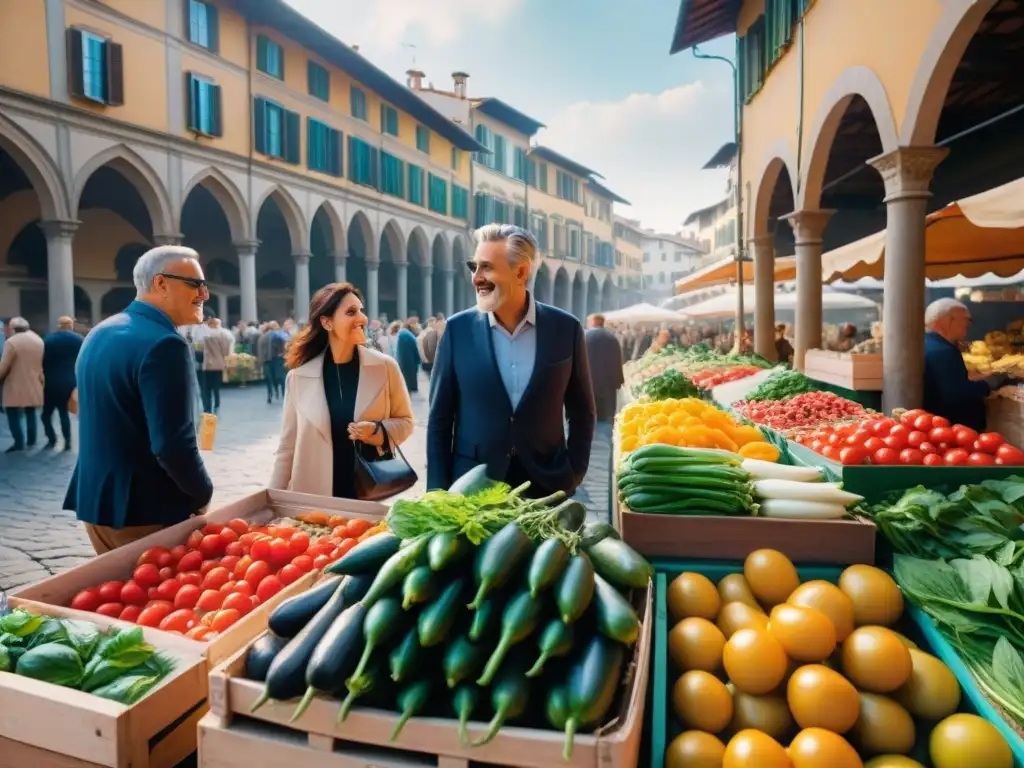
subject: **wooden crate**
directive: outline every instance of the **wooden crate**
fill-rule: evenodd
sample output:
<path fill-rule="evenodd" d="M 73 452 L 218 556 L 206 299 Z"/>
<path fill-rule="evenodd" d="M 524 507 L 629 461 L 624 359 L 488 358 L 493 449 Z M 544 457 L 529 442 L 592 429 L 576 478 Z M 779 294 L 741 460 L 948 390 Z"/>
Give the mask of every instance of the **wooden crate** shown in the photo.
<path fill-rule="evenodd" d="M 806 376 L 836 386 L 852 390 L 880 391 L 883 387 L 883 363 L 881 354 L 853 354 L 814 349 L 806 352 L 803 371 Z"/>
<path fill-rule="evenodd" d="M 172 768 L 197 749 L 197 724 L 207 710 L 208 675 L 205 661 L 191 650 L 192 643 L 165 633 L 143 627 L 144 638 L 176 662 L 174 671 L 137 703 L 129 707 L 91 694 L 0 671 L 0 768 L 90 768 L 97 765 L 112 768 Z M 25 607 L 36 613 L 80 619 L 83 615 L 68 609 L 25 602 Z M 89 613 L 88 620 L 101 627 L 131 628 L 131 624 Z"/>
<path fill-rule="evenodd" d="M 642 614 L 641 634 L 626 676 L 626 687 L 618 713 L 599 734 L 577 734 L 571 762 L 562 760 L 563 734 L 557 731 L 506 726 L 490 744 L 476 748 L 459 746 L 456 720 L 439 718 L 411 718 L 395 744 L 388 740 L 397 719 L 396 712 L 356 707 L 342 725 L 335 724 L 339 702 L 316 698 L 298 723 L 288 724 L 296 702 L 268 702 L 255 713 L 248 712 L 262 691 L 263 684 L 241 678 L 245 659 L 245 648 L 214 669 L 210 675 L 210 714 L 200 723 L 199 768 L 224 768 L 257 764 L 264 768 L 292 768 L 300 764 L 307 768 L 408 768 L 412 766 L 435 766 L 441 768 L 470 768 L 474 766 L 514 766 L 518 768 L 633 768 L 637 765 L 647 691 L 653 619 L 650 587 L 639 604 Z M 478 738 L 487 731 L 487 723 L 474 721 L 469 725 L 470 738 Z"/>
<path fill-rule="evenodd" d="M 235 518 L 241 518 L 253 524 L 263 524 L 280 517 L 317 509 L 378 521 L 386 515 L 387 508 L 379 504 L 321 497 L 280 491 L 264 490 L 245 497 L 205 515 L 194 517 L 125 546 L 99 556 L 84 564 L 60 573 L 11 593 L 12 606 L 24 601 L 66 607 L 77 592 L 108 580 L 123 580 L 130 577 L 140 555 L 153 546 L 171 547 L 185 542 L 191 532 L 210 522 L 224 523 Z M 234 653 L 266 629 L 269 612 L 282 601 L 307 589 L 317 577 L 318 573 L 310 573 L 289 585 L 210 642 L 185 640 L 195 654 L 206 658 L 210 664 L 216 664 Z M 97 614 L 66 609 L 78 618 L 92 620 Z M 177 636 L 157 631 L 161 635 L 173 638 Z"/>

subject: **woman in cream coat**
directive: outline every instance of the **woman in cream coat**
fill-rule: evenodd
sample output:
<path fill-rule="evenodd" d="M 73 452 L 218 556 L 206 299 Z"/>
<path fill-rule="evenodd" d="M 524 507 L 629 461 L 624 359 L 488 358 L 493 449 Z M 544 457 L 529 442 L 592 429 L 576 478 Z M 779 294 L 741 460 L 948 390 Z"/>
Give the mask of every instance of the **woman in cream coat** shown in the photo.
<path fill-rule="evenodd" d="M 367 321 L 359 291 L 348 283 L 332 283 L 320 289 L 311 300 L 308 326 L 296 337 L 287 354 L 288 372 L 281 434 L 269 487 L 319 495 L 356 498 L 354 483 L 355 441 L 379 447 L 384 444 L 384 429 L 393 444 L 401 444 L 412 434 L 414 423 L 410 397 L 395 359 L 365 346 Z"/>

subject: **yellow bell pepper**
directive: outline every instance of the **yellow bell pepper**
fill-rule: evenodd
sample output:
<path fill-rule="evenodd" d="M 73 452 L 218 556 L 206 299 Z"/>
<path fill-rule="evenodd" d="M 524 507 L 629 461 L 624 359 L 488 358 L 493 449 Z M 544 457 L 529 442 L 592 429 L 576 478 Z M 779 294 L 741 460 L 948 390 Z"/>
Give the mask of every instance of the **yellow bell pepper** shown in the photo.
<path fill-rule="evenodd" d="M 771 462 L 777 462 L 780 457 L 780 451 L 773 445 L 766 442 L 749 442 L 740 447 L 738 452 L 743 458 L 756 459 Z"/>

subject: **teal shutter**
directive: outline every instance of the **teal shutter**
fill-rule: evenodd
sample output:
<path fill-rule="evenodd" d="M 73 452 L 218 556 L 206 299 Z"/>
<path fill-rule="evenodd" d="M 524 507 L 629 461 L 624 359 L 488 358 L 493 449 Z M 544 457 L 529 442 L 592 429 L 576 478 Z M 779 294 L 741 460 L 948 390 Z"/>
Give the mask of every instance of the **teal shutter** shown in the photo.
<path fill-rule="evenodd" d="M 198 100 L 199 96 L 198 91 L 198 81 L 192 74 L 187 72 L 185 75 L 185 89 L 187 96 L 187 108 L 186 123 L 187 129 L 194 132 L 198 131 L 198 119 L 199 109 Z"/>
<path fill-rule="evenodd" d="M 257 69 L 264 72 L 268 72 L 268 41 L 263 35 L 257 35 L 257 54 L 256 59 Z"/>
<path fill-rule="evenodd" d="M 209 89 L 211 116 L 212 135 L 216 137 L 223 137 L 222 112 L 222 88 L 218 85 L 211 85 Z"/>
<path fill-rule="evenodd" d="M 206 9 L 208 36 L 208 50 L 215 53 L 219 53 L 219 13 L 217 7 L 210 3 L 206 3 Z"/>
<path fill-rule="evenodd" d="M 341 177 L 343 174 L 343 134 L 339 131 L 335 130 L 331 130 L 329 139 L 330 157 L 329 170 L 330 174 L 336 177 Z"/>
<path fill-rule="evenodd" d="M 261 154 L 266 154 L 267 150 L 266 123 L 266 100 L 260 97 L 255 97 L 253 114 L 255 150 Z"/>
<path fill-rule="evenodd" d="M 301 160 L 301 139 L 300 132 L 301 128 L 300 117 L 297 113 L 284 110 L 285 115 L 284 136 L 284 159 L 288 162 L 294 164 L 299 164 Z"/>
<path fill-rule="evenodd" d="M 387 123 L 386 106 L 382 103 L 380 106 L 380 128 L 381 132 L 387 132 Z"/>
<path fill-rule="evenodd" d="M 316 125 L 315 121 L 307 117 L 307 168 L 313 170 L 317 169 L 316 158 L 317 143 L 316 142 Z"/>

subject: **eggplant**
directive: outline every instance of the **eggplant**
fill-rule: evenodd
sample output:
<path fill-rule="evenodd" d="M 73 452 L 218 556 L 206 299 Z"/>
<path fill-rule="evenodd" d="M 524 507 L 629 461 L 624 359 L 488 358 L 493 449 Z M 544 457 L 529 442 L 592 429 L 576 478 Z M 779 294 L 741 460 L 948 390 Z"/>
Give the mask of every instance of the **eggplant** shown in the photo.
<path fill-rule="evenodd" d="M 330 599 L 336 590 L 342 578 L 338 575 L 325 575 L 321 580 L 307 590 L 280 603 L 271 612 L 268 619 L 268 627 L 276 635 L 283 638 L 291 638 L 298 634 L 302 629 Z"/>

